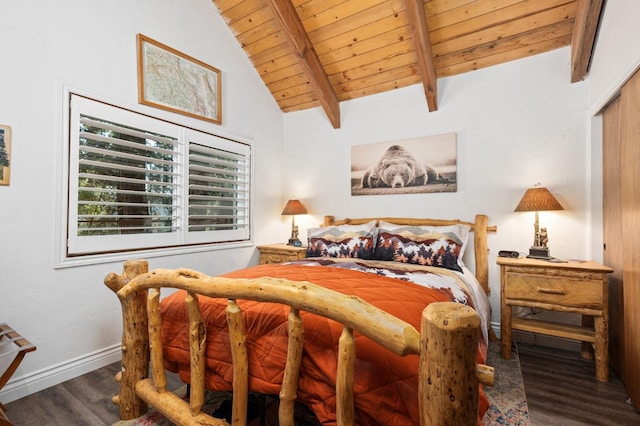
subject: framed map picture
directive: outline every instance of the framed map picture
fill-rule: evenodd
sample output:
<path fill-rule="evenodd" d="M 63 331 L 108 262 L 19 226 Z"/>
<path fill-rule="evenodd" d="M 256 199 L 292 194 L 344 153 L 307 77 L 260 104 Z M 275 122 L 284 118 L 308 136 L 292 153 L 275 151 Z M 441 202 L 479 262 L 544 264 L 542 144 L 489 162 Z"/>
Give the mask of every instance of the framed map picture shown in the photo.
<path fill-rule="evenodd" d="M 218 124 L 222 124 L 221 83 L 221 71 L 196 59 L 141 34 L 137 34 L 138 74 L 138 95 L 140 103 Z"/>
<path fill-rule="evenodd" d="M 0 185 L 9 185 L 10 181 L 10 160 L 11 148 L 11 127 L 4 125 L 0 125 Z"/>

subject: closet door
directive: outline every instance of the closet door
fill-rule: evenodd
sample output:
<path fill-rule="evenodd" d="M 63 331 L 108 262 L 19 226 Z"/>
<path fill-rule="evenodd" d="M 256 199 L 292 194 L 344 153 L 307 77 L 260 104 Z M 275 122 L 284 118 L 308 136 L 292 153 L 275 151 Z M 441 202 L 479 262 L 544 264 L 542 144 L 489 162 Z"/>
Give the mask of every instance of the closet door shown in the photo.
<path fill-rule="evenodd" d="M 610 318 L 609 322 L 610 340 L 610 359 L 613 367 L 621 377 L 625 377 L 624 358 L 624 324 L 623 265 L 624 251 L 622 237 L 621 182 L 620 123 L 620 97 L 609 104 L 603 113 L 603 233 L 604 249 L 603 256 L 604 264 L 614 269 L 614 273 L 609 274 L 609 306 Z"/>
<path fill-rule="evenodd" d="M 624 303 L 624 314 L 625 374 L 624 379 L 628 393 L 636 407 L 640 406 L 640 253 L 640 73 L 636 73 L 623 87 L 621 94 L 620 116 L 621 188 L 622 228 L 623 248 L 624 252 L 623 269 Z"/>

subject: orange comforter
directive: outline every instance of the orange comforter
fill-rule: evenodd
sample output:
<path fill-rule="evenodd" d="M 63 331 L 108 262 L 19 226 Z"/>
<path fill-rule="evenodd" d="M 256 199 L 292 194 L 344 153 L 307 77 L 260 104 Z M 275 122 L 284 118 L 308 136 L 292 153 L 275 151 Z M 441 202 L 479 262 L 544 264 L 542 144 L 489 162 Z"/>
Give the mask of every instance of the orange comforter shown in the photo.
<path fill-rule="evenodd" d="M 358 335 L 356 342 L 356 359 L 354 396 L 356 411 L 356 423 L 360 425 L 404 425 L 419 424 L 417 389 L 418 385 L 418 355 L 400 357 L 374 343 L 365 337 Z M 411 324 L 419 330 L 422 311 L 427 304 L 437 301 L 450 301 L 450 295 L 446 292 L 387 277 L 351 270 L 294 264 L 263 265 L 234 272 L 224 276 L 254 278 L 268 276 L 315 283 L 348 294 L 353 294 Z M 288 307 L 276 304 L 247 301 L 237 301 L 243 311 L 250 365 L 250 390 L 267 394 L 278 394 L 287 356 L 287 323 Z M 330 320 L 302 312 L 305 331 L 304 354 L 297 399 L 312 409 L 322 424 L 335 425 L 335 383 L 337 367 L 337 343 L 343 327 Z M 232 365 L 229 351 L 219 349 L 230 347 L 225 314 L 226 300 L 201 297 L 200 301 L 203 317 L 207 327 L 207 372 L 206 385 L 209 390 L 232 390 Z M 163 299 L 161 306 L 165 367 L 172 372 L 178 372 L 183 382 L 190 382 L 188 332 L 183 290 Z M 478 362 L 485 362 L 487 345 L 483 342 L 479 348 L 468 348 L 478 352 Z M 481 388 L 479 420 L 489 406 Z"/>

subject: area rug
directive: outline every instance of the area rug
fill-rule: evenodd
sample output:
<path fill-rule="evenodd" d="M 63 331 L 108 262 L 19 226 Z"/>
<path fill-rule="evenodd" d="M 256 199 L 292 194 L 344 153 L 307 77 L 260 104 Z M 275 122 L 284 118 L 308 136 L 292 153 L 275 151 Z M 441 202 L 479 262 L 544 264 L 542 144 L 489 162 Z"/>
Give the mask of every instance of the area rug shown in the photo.
<path fill-rule="evenodd" d="M 485 392 L 488 398 L 490 406 L 483 419 L 484 425 L 509 425 L 526 426 L 530 425 L 528 408 L 517 347 L 513 347 L 511 360 L 503 360 L 500 353 L 500 341 L 493 341 L 489 346 L 487 364 L 495 368 L 495 382 L 493 387 L 485 386 Z"/>
<path fill-rule="evenodd" d="M 503 360 L 500 355 L 500 342 L 492 342 L 489 347 L 487 364 L 495 368 L 495 383 L 493 387 L 484 387 L 490 406 L 483 419 L 484 425 L 509 425 L 526 426 L 530 424 L 529 420 L 528 409 L 517 349 L 514 348 L 511 360 Z M 149 412 L 145 415 L 137 419 L 117 422 L 112 426 L 172 426 L 173 424 L 165 418 L 151 406 Z M 217 410 L 224 410 L 230 399 L 230 394 L 222 392 L 208 392 L 203 411 L 211 413 Z M 296 425 L 305 426 L 318 425 L 317 421 L 302 407 L 296 407 Z M 276 404 L 271 400 L 266 403 L 271 406 L 267 409 L 265 426 L 278 426 Z M 174 392 L 181 397 L 185 397 L 186 391 L 186 385 Z M 254 419 L 248 426 L 256 426 L 260 424 L 259 419 Z"/>

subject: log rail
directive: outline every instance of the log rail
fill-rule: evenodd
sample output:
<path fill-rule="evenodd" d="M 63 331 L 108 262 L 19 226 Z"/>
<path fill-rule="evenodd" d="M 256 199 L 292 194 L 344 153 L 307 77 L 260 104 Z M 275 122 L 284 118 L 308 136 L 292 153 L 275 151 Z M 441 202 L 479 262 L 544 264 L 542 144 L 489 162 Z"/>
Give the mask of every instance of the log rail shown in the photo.
<path fill-rule="evenodd" d="M 354 332 L 360 333 L 399 355 L 418 354 L 420 358 L 419 369 L 419 400 L 421 425 L 444 424 L 477 424 L 479 383 L 493 385 L 493 368 L 476 364 L 476 351 L 468 349 L 478 347 L 480 319 L 476 312 L 468 306 L 447 302 L 433 303 L 424 310 L 420 333 L 411 325 L 354 296 L 345 295 L 311 283 L 272 278 L 246 279 L 212 277 L 186 269 L 148 271 L 148 261 L 138 260 L 125 263 L 122 275 L 111 273 L 105 279 L 105 284 L 119 296 L 123 311 L 122 371 L 116 377 L 121 386 L 119 394 L 113 397 L 113 402 L 119 406 L 121 420 L 128 420 L 144 415 L 150 403 L 177 425 L 228 425 L 225 420 L 213 418 L 201 411 L 205 394 L 205 360 L 206 334 L 198 303 L 199 295 L 228 299 L 227 315 L 233 364 L 233 390 L 232 425 L 245 425 L 248 402 L 248 359 L 241 310 L 235 300 L 242 299 L 285 304 L 291 308 L 288 320 L 289 347 L 280 397 L 279 417 L 281 425 L 293 425 L 294 406 L 302 356 L 303 328 L 300 310 L 330 318 L 344 325 L 343 332 L 339 340 L 336 392 L 338 425 L 354 425 L 355 417 L 352 389 L 355 354 Z M 191 366 L 191 393 L 188 403 L 167 391 L 161 343 L 161 326 L 159 309 L 160 291 L 163 287 L 185 290 L 188 316 Z"/>

